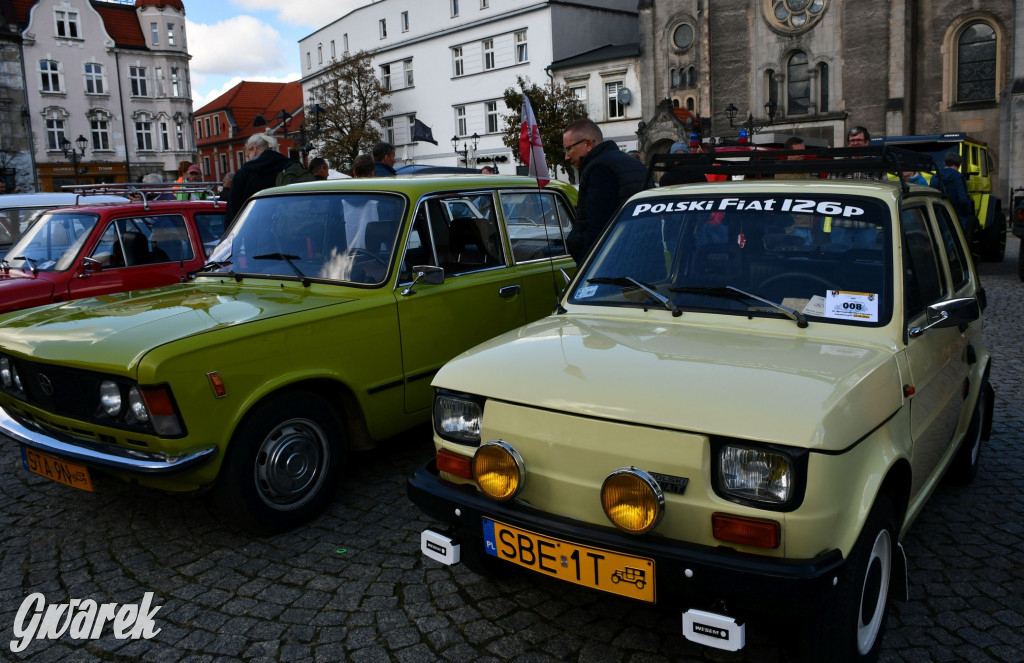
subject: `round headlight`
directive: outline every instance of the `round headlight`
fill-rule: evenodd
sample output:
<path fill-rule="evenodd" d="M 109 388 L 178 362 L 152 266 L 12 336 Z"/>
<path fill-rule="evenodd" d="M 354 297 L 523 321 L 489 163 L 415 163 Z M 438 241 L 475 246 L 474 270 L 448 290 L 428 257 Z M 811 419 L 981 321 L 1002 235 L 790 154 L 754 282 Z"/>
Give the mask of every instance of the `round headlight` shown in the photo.
<path fill-rule="evenodd" d="M 134 416 L 137 421 L 144 423 L 149 420 L 149 414 L 142 396 L 141 391 L 137 385 L 133 385 L 129 391 L 129 410 Z"/>
<path fill-rule="evenodd" d="M 101 382 L 99 390 L 101 406 L 105 414 L 111 417 L 115 417 L 120 414 L 122 406 L 122 400 L 119 387 L 116 382 L 109 380 L 105 380 Z"/>
<path fill-rule="evenodd" d="M 525 467 L 519 454 L 510 444 L 500 441 L 490 441 L 480 446 L 475 453 L 472 460 L 472 471 L 479 487 L 485 494 L 495 500 L 504 501 L 514 498 L 522 488 L 525 477 Z"/>
<path fill-rule="evenodd" d="M 12 368 L 9 358 L 5 357 L 0 357 L 0 385 L 4 388 L 9 388 L 13 386 Z"/>
<path fill-rule="evenodd" d="M 643 534 L 654 528 L 660 520 L 664 511 L 664 497 L 659 485 L 649 474 L 636 468 L 630 467 L 618 469 L 608 476 L 602 484 L 601 493 L 602 506 L 607 517 L 619 529 L 632 534 Z"/>

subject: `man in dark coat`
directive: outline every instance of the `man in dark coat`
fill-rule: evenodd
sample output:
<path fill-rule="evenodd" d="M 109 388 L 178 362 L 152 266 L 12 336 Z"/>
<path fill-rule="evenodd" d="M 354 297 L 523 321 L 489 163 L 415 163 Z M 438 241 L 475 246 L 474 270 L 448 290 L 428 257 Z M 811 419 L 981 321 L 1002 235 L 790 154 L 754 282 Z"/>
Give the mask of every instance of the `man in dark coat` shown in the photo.
<path fill-rule="evenodd" d="M 933 178 L 932 186 L 944 192 L 952 203 L 969 246 L 972 245 L 974 230 L 974 210 L 973 201 L 967 191 L 965 182 L 960 170 L 962 163 L 962 158 L 957 152 L 949 151 L 944 158 L 944 167 L 939 170 Z"/>
<path fill-rule="evenodd" d="M 385 141 L 381 141 L 374 145 L 371 152 L 375 162 L 374 169 L 374 177 L 387 176 L 394 176 L 397 174 L 393 166 L 395 162 L 396 151 L 393 145 Z"/>
<path fill-rule="evenodd" d="M 570 123 L 563 132 L 563 144 L 566 156 L 580 172 L 580 179 L 576 218 L 570 233 L 566 240 L 566 248 L 579 266 L 588 254 L 614 213 L 630 196 L 642 190 L 646 177 L 646 169 L 644 164 L 620 150 L 614 141 L 604 140 L 601 130 L 592 120 L 585 118 Z"/>
<path fill-rule="evenodd" d="M 225 217 L 230 225 L 252 195 L 266 188 L 273 187 L 278 173 L 290 163 L 289 158 L 277 151 L 277 139 L 267 134 L 255 134 L 246 141 L 245 149 L 247 160 L 236 172 L 230 189 L 230 197 L 225 208 Z"/>

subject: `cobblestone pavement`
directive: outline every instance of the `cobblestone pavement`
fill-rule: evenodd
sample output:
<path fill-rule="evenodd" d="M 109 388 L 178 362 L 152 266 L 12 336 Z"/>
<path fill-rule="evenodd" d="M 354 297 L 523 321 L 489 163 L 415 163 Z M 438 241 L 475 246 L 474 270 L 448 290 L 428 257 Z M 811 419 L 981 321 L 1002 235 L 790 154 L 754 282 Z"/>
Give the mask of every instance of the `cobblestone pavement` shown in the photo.
<path fill-rule="evenodd" d="M 418 430 L 374 452 L 357 455 L 352 475 L 324 517 L 291 533 L 267 539 L 253 539 L 226 528 L 201 496 L 174 496 L 100 479 L 97 493 L 78 492 L 23 471 L 15 445 L 0 438 L 0 660 L 61 661 L 331 661 L 419 663 L 433 661 L 566 661 L 651 663 L 659 661 L 782 661 L 788 657 L 775 634 L 785 632 L 750 623 L 747 648 L 739 655 L 703 649 L 681 638 L 680 615 L 610 598 L 524 573 L 496 583 L 475 576 L 461 565 L 450 569 L 420 557 L 418 533 L 431 524 L 405 499 L 405 478 L 432 453 L 428 430 Z M 1017 239 L 1010 238 L 1006 262 L 980 266 L 989 301 L 986 337 L 995 357 L 992 376 L 997 395 L 993 440 L 983 449 L 979 475 L 969 488 L 940 488 L 906 539 L 912 583 L 910 602 L 895 604 L 884 644 L 882 661 L 1024 661 L 1024 468 L 1022 407 L 1024 288 L 1016 273 Z M 10 651 L 15 616 L 25 598 L 38 591 L 52 604 L 90 597 L 100 603 L 138 603 L 152 591 L 159 633 L 151 640 L 116 640 L 108 627 L 95 642 L 62 638 L 34 642 L 21 654 Z"/>

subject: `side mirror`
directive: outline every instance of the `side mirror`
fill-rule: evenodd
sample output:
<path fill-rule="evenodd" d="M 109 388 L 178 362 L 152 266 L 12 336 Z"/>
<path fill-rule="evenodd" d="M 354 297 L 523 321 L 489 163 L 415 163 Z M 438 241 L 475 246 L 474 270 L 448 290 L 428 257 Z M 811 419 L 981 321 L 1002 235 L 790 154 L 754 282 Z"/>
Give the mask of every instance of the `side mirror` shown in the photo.
<path fill-rule="evenodd" d="M 401 293 L 402 296 L 409 296 L 415 294 L 414 286 L 418 283 L 423 283 L 433 285 L 439 285 L 444 283 L 445 279 L 445 273 L 443 268 L 429 265 L 418 265 L 413 267 L 414 275 L 414 280 Z"/>
<path fill-rule="evenodd" d="M 86 272 L 94 272 L 102 271 L 103 267 L 101 262 L 91 257 L 87 256 L 83 258 L 83 265 Z"/>
<path fill-rule="evenodd" d="M 932 328 L 945 328 L 965 325 L 980 318 L 981 314 L 981 307 L 977 297 L 961 298 L 938 303 L 928 307 L 926 313 L 928 323 L 923 327 L 914 327 L 909 332 L 910 337 L 915 338 Z"/>

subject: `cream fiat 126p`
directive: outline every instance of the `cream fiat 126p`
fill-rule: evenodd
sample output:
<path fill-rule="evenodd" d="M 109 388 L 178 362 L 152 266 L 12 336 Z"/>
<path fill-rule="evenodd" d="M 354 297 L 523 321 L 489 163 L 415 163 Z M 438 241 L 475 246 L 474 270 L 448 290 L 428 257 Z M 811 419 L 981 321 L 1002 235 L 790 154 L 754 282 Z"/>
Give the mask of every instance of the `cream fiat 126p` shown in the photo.
<path fill-rule="evenodd" d="M 714 164 L 701 157 L 676 163 L 748 178 L 740 181 L 665 187 L 637 194 L 621 210 L 567 289 L 555 314 L 478 346 L 448 363 L 434 378 L 434 458 L 408 481 L 411 500 L 444 525 L 422 533 L 422 552 L 449 565 L 461 560 L 485 575 L 520 567 L 572 584 L 681 610 L 683 634 L 691 641 L 730 651 L 744 647 L 747 625 L 782 619 L 809 660 L 870 660 L 878 656 L 889 602 L 907 590 L 906 563 L 900 540 L 942 479 L 963 483 L 972 479 L 991 424 L 990 356 L 982 340 L 983 294 L 950 203 L 936 190 L 897 182 L 817 178 L 818 172 L 905 170 L 891 151 L 874 150 L 854 158 L 839 149 L 814 161 Z M 751 179 L 749 175 L 802 169 L 807 179 Z"/>

